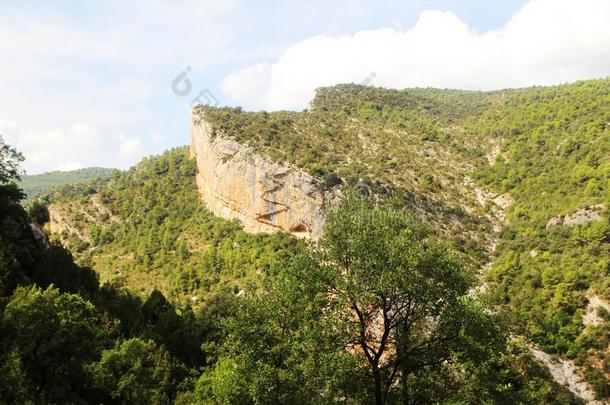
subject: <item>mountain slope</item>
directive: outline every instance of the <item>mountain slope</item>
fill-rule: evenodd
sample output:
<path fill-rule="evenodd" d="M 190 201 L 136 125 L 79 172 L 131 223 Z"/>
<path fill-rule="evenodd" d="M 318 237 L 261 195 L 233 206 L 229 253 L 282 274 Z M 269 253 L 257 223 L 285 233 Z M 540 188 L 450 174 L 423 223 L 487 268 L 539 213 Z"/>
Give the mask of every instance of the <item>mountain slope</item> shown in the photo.
<path fill-rule="evenodd" d="M 68 171 L 55 171 L 47 172 L 35 175 L 23 175 L 18 183 L 30 200 L 42 192 L 46 191 L 53 187 L 69 184 L 75 184 L 89 181 L 95 178 L 106 178 L 110 176 L 113 169 L 94 167 Z"/>
<path fill-rule="evenodd" d="M 610 302 L 610 226 L 608 220 L 610 201 L 610 79 L 603 79 L 551 87 L 498 91 L 486 93 L 416 89 L 399 91 L 344 85 L 319 90 L 306 112 L 247 113 L 237 109 L 216 109 L 200 107 L 194 120 L 206 120 L 217 134 L 237 140 L 276 161 L 301 167 L 320 177 L 335 173 L 349 184 L 365 183 L 397 189 L 407 196 L 407 204 L 436 227 L 478 266 L 493 258 L 493 266 L 484 275 L 494 300 L 513 317 L 518 331 L 546 350 L 575 360 L 578 365 L 583 366 L 598 395 L 609 396 L 610 326 L 602 306 L 590 306 L 591 301 Z M 598 324 L 584 323 L 583 313 L 599 311 Z M 505 214 L 508 225 L 501 223 Z"/>
<path fill-rule="evenodd" d="M 288 255 L 298 244 L 286 235 L 252 235 L 242 231 L 239 224 L 214 217 L 199 201 L 195 180 L 195 164 L 188 157 L 188 148 L 173 149 L 158 157 L 147 159 L 128 171 L 115 173 L 109 179 L 60 188 L 44 194 L 40 198 L 50 202 L 51 229 L 77 254 L 79 262 L 91 264 L 101 275 L 101 280 L 124 284 L 136 291 L 147 293 L 156 288 L 179 302 L 195 297 L 202 298 L 212 292 L 226 290 L 238 292 L 248 280 L 257 280 L 257 274 L 270 266 L 279 255 Z"/>
<path fill-rule="evenodd" d="M 239 109 L 198 107 L 193 114 L 193 126 L 205 121 L 212 127 L 212 136 L 224 136 L 251 147 L 254 151 L 276 162 L 303 168 L 326 183 L 337 177 L 344 183 L 366 189 L 371 193 L 383 195 L 394 194 L 435 227 L 478 267 L 486 262 L 493 240 L 493 229 L 499 225 L 498 207 L 490 200 L 497 197 L 471 186 L 471 177 L 476 167 L 486 164 L 484 149 L 493 145 L 480 145 L 479 139 L 463 135 L 465 112 L 478 113 L 484 106 L 485 100 L 480 99 L 480 93 L 452 91 L 420 90 L 397 91 L 350 85 L 341 85 L 328 89 L 320 89 L 307 112 L 248 113 Z"/>
<path fill-rule="evenodd" d="M 275 364 L 261 372 L 261 361 L 257 362 L 253 374 L 265 380 L 276 367 L 284 381 L 304 366 L 300 362 L 288 369 L 276 360 L 286 354 L 292 358 L 303 350 L 303 340 L 293 334 L 294 320 L 286 324 L 286 309 L 292 312 L 291 317 L 306 315 L 294 307 L 301 302 L 299 298 L 286 302 L 272 314 L 250 321 L 251 304 L 261 309 L 274 302 L 257 302 L 253 296 L 222 292 L 209 297 L 202 305 L 173 305 L 156 289 L 144 301 L 116 283 L 100 285 L 93 269 L 76 265 L 68 251 L 47 239 L 19 202 L 24 194 L 13 184 L 0 181 L 0 332 L 0 400 L 9 403 L 208 403 L 212 397 L 218 403 L 248 402 L 255 393 L 243 392 L 248 386 L 248 376 L 227 373 L 227 349 L 234 343 L 229 336 L 254 330 L 253 339 L 242 353 L 252 355 L 267 347 L 273 347 L 270 358 Z M 549 374 L 537 364 L 520 344 L 505 346 L 503 327 L 481 323 L 484 330 L 497 331 L 491 343 L 472 344 L 487 333 L 468 327 L 461 356 L 438 370 L 418 376 L 423 382 L 417 388 L 423 398 L 441 398 L 452 402 L 553 403 L 579 403 L 562 387 L 550 381 Z M 161 197 L 150 191 L 170 180 L 177 186 L 172 191 L 182 194 L 178 183 L 192 184 L 192 163 L 185 159 L 185 149 L 178 149 L 142 163 L 136 173 L 119 174 L 113 181 L 129 184 L 138 207 L 150 197 Z M 117 215 L 106 210 L 102 204 L 112 205 L 108 200 L 93 202 L 93 194 L 108 197 L 104 185 L 117 186 L 110 181 L 68 188 L 54 195 L 57 206 L 81 203 L 75 214 L 96 223 L 94 215 Z M 350 362 L 348 375 L 340 374 L 340 387 L 357 387 L 338 400 L 336 392 L 321 389 L 317 378 L 302 385 L 313 385 L 309 396 L 301 396 L 288 384 L 291 402 L 318 403 L 317 398 L 328 398 L 330 402 L 361 403 L 367 396 L 367 385 L 353 373 L 362 367 Z M 149 231 L 155 227 L 147 223 L 148 204 L 138 212 L 139 224 Z M 259 385 L 266 399 L 287 388 Z M 288 295 L 303 297 L 302 290 L 287 288 Z M 283 319 L 280 328 L 270 327 L 276 317 Z M 290 246 L 275 245 L 280 250 L 290 253 Z M 265 238 L 265 246 L 274 246 L 273 239 Z M 327 376 L 331 383 L 337 380 L 337 373 Z M 465 325 L 478 324 L 479 320 L 465 320 Z M 186 193 L 177 200 L 184 203 L 189 199 Z M 282 347 L 287 336 L 292 347 Z M 270 272 L 267 283 L 279 274 Z M 237 393 L 234 401 L 222 400 Z M 157 183 L 150 181 L 151 177 L 164 179 Z M 183 222 L 178 229 L 189 230 Z M 216 269 L 222 273 L 225 262 Z M 230 387 L 231 382 L 236 384 L 237 392 Z M 142 180 L 149 191 L 142 191 Z M 327 348 L 321 341 L 318 350 Z M 112 193 L 118 199 L 122 193 Z"/>
<path fill-rule="evenodd" d="M 497 302 L 509 308 L 520 330 L 547 351 L 573 358 L 578 365 L 586 366 L 588 376 L 600 395 L 609 396 L 610 360 L 610 325 L 607 319 L 596 325 L 586 324 L 583 315 L 588 310 L 604 312 L 599 306 L 588 308 L 596 296 L 610 303 L 610 228 L 608 208 L 610 204 L 610 80 L 581 82 L 573 85 L 510 92 L 497 109 L 487 112 L 471 127 L 484 135 L 503 139 L 497 163 L 478 172 L 477 177 L 484 186 L 512 196 L 516 203 L 508 212 L 508 223 L 498 248 L 496 263 L 487 278 L 494 284 Z"/>
<path fill-rule="evenodd" d="M 474 270 L 481 271 L 489 297 L 514 320 L 514 330 L 546 351 L 574 361 L 601 397 L 610 396 L 609 369 L 610 318 L 599 303 L 610 303 L 610 226 L 607 215 L 610 204 L 610 78 L 559 86 L 488 92 L 469 92 L 427 89 L 389 90 L 350 85 L 320 89 L 306 112 L 250 113 L 240 109 L 197 107 L 193 113 L 194 125 L 204 122 L 211 126 L 211 137 L 223 137 L 248 146 L 256 153 L 282 165 L 303 169 L 331 187 L 341 182 L 380 197 L 393 196 L 432 226 L 439 236 L 457 248 Z M 120 278 L 144 292 L 156 285 L 180 298 L 203 295 L 217 288 L 239 290 L 247 280 L 256 280 L 257 271 L 264 271 L 284 248 L 295 248 L 298 243 L 286 235 L 248 235 L 237 224 L 214 218 L 199 202 L 195 182 L 195 164 L 186 160 L 186 149 L 179 149 L 146 161 L 128 172 L 88 186 L 70 187 L 49 193 L 51 213 L 64 240 L 78 252 L 79 260 L 93 262 L 105 279 Z"/>

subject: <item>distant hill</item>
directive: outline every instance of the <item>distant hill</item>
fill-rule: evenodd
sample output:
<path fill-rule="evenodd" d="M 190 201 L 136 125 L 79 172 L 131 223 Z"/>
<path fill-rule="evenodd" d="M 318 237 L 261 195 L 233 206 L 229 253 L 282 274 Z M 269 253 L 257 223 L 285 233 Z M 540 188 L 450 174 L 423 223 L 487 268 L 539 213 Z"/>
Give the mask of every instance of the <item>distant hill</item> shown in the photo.
<path fill-rule="evenodd" d="M 109 177 L 114 169 L 97 167 L 86 168 L 69 171 L 53 171 L 35 175 L 27 175 L 23 176 L 20 185 L 29 198 L 33 198 L 42 192 L 46 191 L 55 186 L 75 184 L 88 181 L 97 178 L 104 179 Z"/>

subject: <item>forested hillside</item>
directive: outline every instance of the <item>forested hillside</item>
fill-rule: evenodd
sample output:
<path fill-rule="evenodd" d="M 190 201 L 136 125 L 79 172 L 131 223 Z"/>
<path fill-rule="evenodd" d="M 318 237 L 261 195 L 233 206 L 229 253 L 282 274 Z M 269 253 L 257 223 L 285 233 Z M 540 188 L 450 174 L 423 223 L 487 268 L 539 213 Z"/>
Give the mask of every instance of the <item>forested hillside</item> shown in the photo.
<path fill-rule="evenodd" d="M 553 386 L 519 341 L 491 339 L 492 334 L 522 336 L 528 344 L 575 362 L 600 398 L 610 397 L 610 316 L 600 303 L 610 303 L 610 78 L 559 86 L 488 92 L 470 92 L 428 89 L 390 90 L 351 85 L 320 89 L 306 112 L 245 112 L 240 109 L 197 107 L 214 131 L 233 138 L 276 161 L 306 169 L 332 187 L 340 187 L 379 202 L 362 211 L 329 211 L 336 245 L 364 254 L 352 281 L 344 279 L 352 268 L 327 268 L 328 259 L 286 234 L 249 235 L 236 223 L 214 218 L 198 199 L 194 163 L 187 158 L 186 148 L 177 148 L 104 180 L 53 189 L 38 199 L 50 208 L 51 228 L 82 264 L 93 268 L 116 289 L 145 297 L 156 287 L 180 308 L 193 307 L 227 327 L 208 345 L 210 361 L 182 397 L 193 401 L 283 403 L 305 398 L 321 403 L 338 401 L 343 395 L 348 403 L 374 401 L 375 372 L 390 378 L 393 363 L 368 363 L 366 358 L 349 356 L 330 343 L 340 341 L 344 348 L 355 341 L 344 321 L 358 318 L 358 312 L 347 315 L 325 298 L 360 293 L 372 300 L 390 282 L 413 285 L 399 273 L 375 274 L 376 265 L 389 271 L 398 263 L 424 257 L 427 249 L 440 249 L 437 258 L 449 252 L 459 266 L 451 260 L 429 264 L 435 269 L 451 267 L 460 301 L 466 289 L 482 291 L 475 305 L 491 305 L 481 312 L 498 314 L 492 321 L 478 311 L 462 313 L 472 324 L 447 311 L 447 328 L 457 328 L 477 349 L 453 340 L 428 360 L 442 359 L 447 367 L 417 367 L 421 358 L 411 358 L 413 371 L 397 360 L 394 385 L 389 385 L 388 403 L 409 397 L 428 402 L 570 403 L 573 399 Z M 369 213 L 387 209 L 406 233 L 401 233 Z M 217 300 L 228 310 L 239 308 L 237 315 L 209 313 L 207 303 Z M 357 339 L 348 353 L 364 356 L 363 343 Z M 430 287 L 443 289 L 435 273 L 430 273 Z M 425 250 L 407 244 L 412 238 L 423 240 Z M 379 286 L 380 290 L 351 290 L 356 285 Z M 402 248 L 414 256 L 391 256 Z M 468 325 L 481 332 L 472 337 Z M 420 323 L 420 332 L 433 326 Z M 367 222 L 368 228 L 349 228 Z M 314 327 L 326 325 L 327 334 Z M 387 230 L 380 235 L 369 228 Z M 414 372 L 409 382 L 401 378 Z M 331 352 L 334 363 L 323 355 Z M 330 399 L 328 392 L 342 393 Z"/>
<path fill-rule="evenodd" d="M 519 331 L 549 352 L 566 356 L 587 367 L 587 374 L 600 396 L 610 396 L 610 324 L 607 312 L 602 306 L 586 308 L 594 296 L 610 303 L 610 110 L 610 79 L 578 83 L 574 85 L 513 91 L 505 94 L 501 104 L 484 114 L 470 125 L 470 132 L 504 140 L 496 164 L 478 171 L 477 176 L 481 183 L 500 192 L 509 193 L 516 202 L 508 213 L 508 225 L 503 232 L 494 267 L 485 277 L 494 285 L 494 296 L 498 303 L 506 306 L 514 316 Z M 583 315 L 588 311 L 597 312 L 602 319 L 597 325 L 587 324 Z"/>
<path fill-rule="evenodd" d="M 205 356 L 201 348 L 206 329 L 213 328 L 213 323 L 195 315 L 188 307 L 178 310 L 157 291 L 145 299 L 111 284 L 100 286 L 97 273 L 91 268 L 75 264 L 70 253 L 58 243 L 49 243 L 39 226 L 43 225 L 32 220 L 20 204 L 25 195 L 15 184 L 20 155 L 0 138 L 0 403 L 109 403 L 122 402 L 143 403 L 147 402 L 168 403 L 182 390 L 186 390 L 195 370 L 205 364 Z"/>
<path fill-rule="evenodd" d="M 602 396 L 610 396 L 610 360 L 607 350 L 610 339 L 608 317 L 603 306 L 586 308 L 592 297 L 610 303 L 610 230 L 608 208 L 610 204 L 610 78 L 559 86 L 489 92 L 470 92 L 428 89 L 389 90 L 350 85 L 319 89 L 307 112 L 250 113 L 235 109 L 201 108 L 214 129 L 245 143 L 276 160 L 295 164 L 321 176 L 337 175 L 350 184 L 366 182 L 400 190 L 412 197 L 406 203 L 430 222 L 444 229 L 448 239 L 480 265 L 493 259 L 493 267 L 483 274 L 494 300 L 513 316 L 518 331 L 549 352 L 567 356 L 586 368 L 588 377 Z M 587 312 L 598 312 L 603 321 L 585 325 L 583 315 Z M 502 232 L 494 235 L 493 228 Z"/>
<path fill-rule="evenodd" d="M 67 171 L 55 171 L 34 175 L 26 175 L 22 176 L 18 184 L 24 191 L 28 199 L 32 199 L 42 192 L 46 191 L 54 187 L 62 185 L 80 183 L 92 180 L 96 178 L 102 179 L 111 176 L 112 169 L 93 167 Z"/>
<path fill-rule="evenodd" d="M 156 289 L 142 297 L 118 281 L 100 284 L 95 269 L 74 263 L 71 254 L 59 244 L 48 241 L 40 227 L 50 218 L 38 204 L 30 217 L 20 203 L 25 194 L 14 184 L 21 155 L 0 141 L 0 401 L 10 403 L 398 403 L 403 401 L 465 403 L 578 403 L 571 394 L 551 381 L 548 372 L 534 361 L 520 342 L 508 339 L 502 318 L 490 314 L 468 292 L 477 283 L 471 270 L 462 264 L 458 254 L 432 236 L 430 230 L 404 209 L 391 204 L 378 205 L 358 193 L 348 193 L 343 204 L 329 212 L 327 234 L 316 250 L 309 249 L 282 234 L 265 238 L 241 234 L 236 224 L 208 219 L 199 235 L 208 235 L 209 243 L 227 238 L 248 245 L 253 263 L 262 245 L 271 249 L 262 255 L 277 259 L 259 272 L 259 283 L 248 283 L 245 294 L 221 287 L 208 292 L 204 301 L 193 305 L 175 305 Z M 142 204 L 148 195 L 161 199 L 148 175 L 164 181 L 192 178 L 192 167 L 183 148 L 143 162 L 130 173 L 115 176 L 104 184 L 133 182 L 130 194 Z M 62 190 L 61 199 L 86 201 L 98 192 L 110 205 L 102 183 Z M 147 218 L 144 212 L 155 208 L 147 205 L 130 220 L 148 231 L 162 223 L 158 211 Z M 216 268 L 203 268 L 239 282 L 241 276 L 224 272 L 228 262 L 218 260 Z M 151 272 L 160 272 L 164 263 L 154 254 L 148 258 Z M 200 252 L 192 251 L 188 254 L 207 258 L 214 245 Z M 217 250 L 216 257 L 230 258 L 230 250 Z M 123 215 L 135 209 L 123 200 Z M 186 192 L 177 201 L 188 203 Z M 136 265 L 123 271 L 141 271 Z M 352 321 L 357 313 L 360 320 L 355 326 Z M 180 194 L 180 183 L 172 190 Z M 206 214 L 201 208 L 193 213 Z"/>
<path fill-rule="evenodd" d="M 332 88 L 319 89 L 308 111 L 300 113 L 295 112 L 257 113 L 245 112 L 240 109 L 199 107 L 203 118 L 212 125 L 212 130 L 229 136 L 278 162 L 283 162 L 307 169 L 311 174 L 319 176 L 330 186 L 345 184 L 362 188 L 373 194 L 400 197 L 409 207 L 436 227 L 478 267 L 487 261 L 494 226 L 498 221 L 496 204 L 490 199 L 486 208 L 470 185 L 470 178 L 474 165 L 482 165 L 486 160 L 479 139 L 463 135 L 463 114 L 481 112 L 485 102 L 477 93 L 457 91 L 417 90 L 399 91 L 351 85 L 340 85 Z"/>
<path fill-rule="evenodd" d="M 230 291 L 236 293 L 243 289 L 247 281 L 254 281 L 281 257 L 288 256 L 300 244 L 285 234 L 254 235 L 244 232 L 237 223 L 217 218 L 207 211 L 199 199 L 195 182 L 195 162 L 188 159 L 188 149 L 184 147 L 171 150 L 158 157 L 147 159 L 128 171 L 115 173 L 108 179 L 56 189 L 40 196 L 40 200 L 51 205 L 51 212 L 61 230 L 58 236 L 76 253 L 80 262 L 93 266 L 99 273 L 102 280 L 125 285 L 136 291 L 148 293 L 156 287 L 177 301 L 200 299 L 214 291 Z"/>

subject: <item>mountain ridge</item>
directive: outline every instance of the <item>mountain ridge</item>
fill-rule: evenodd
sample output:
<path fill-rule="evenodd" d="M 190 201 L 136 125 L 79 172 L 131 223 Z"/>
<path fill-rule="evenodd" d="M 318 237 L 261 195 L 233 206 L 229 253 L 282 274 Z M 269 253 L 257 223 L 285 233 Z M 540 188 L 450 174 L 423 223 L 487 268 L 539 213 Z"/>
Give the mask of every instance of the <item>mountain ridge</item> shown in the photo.
<path fill-rule="evenodd" d="M 34 199 L 37 195 L 54 187 L 79 183 L 86 182 L 97 177 L 101 178 L 105 178 L 109 177 L 114 169 L 98 167 L 90 167 L 80 169 L 64 171 L 60 170 L 56 170 L 33 175 L 23 175 L 18 183 L 23 189 L 29 199 Z"/>

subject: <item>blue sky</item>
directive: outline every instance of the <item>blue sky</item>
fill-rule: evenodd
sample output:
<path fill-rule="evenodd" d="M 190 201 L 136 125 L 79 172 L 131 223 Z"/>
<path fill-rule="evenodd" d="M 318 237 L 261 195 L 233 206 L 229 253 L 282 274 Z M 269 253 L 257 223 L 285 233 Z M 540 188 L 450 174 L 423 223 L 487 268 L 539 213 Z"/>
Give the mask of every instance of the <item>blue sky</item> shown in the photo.
<path fill-rule="evenodd" d="M 126 168 L 147 155 L 189 142 L 190 101 L 205 89 L 223 105 L 241 105 L 248 109 L 304 109 L 315 87 L 342 82 L 361 82 L 375 71 L 374 85 L 397 88 L 424 86 L 488 89 L 564 82 L 610 75 L 610 2 L 604 0 L 464 1 L 398 1 L 380 0 L 296 1 L 182 0 L 86 1 L 9 1 L 0 4 L 0 134 L 26 154 L 25 169 L 30 173 L 95 165 Z M 192 90 L 186 97 L 172 93 L 172 80 L 189 65 Z"/>

